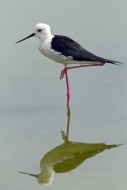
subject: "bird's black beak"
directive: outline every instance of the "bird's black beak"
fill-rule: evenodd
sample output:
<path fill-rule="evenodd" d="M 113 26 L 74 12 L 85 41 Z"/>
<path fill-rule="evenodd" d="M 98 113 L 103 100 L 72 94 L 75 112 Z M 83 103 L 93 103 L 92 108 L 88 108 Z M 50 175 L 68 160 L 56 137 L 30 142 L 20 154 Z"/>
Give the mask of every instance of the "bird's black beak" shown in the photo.
<path fill-rule="evenodd" d="M 32 34 L 21 40 L 16 42 L 15 44 L 16 44 L 29 38 L 35 36 L 35 33 L 32 33 Z"/>

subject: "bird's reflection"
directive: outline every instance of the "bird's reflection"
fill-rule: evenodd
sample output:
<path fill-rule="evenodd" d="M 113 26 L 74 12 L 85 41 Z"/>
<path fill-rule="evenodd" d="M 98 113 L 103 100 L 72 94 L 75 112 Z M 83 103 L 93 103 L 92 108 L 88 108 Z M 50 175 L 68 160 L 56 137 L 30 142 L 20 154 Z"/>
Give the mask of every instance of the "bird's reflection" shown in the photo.
<path fill-rule="evenodd" d="M 70 112 L 70 108 L 68 105 L 67 110 L 67 126 L 66 133 L 63 131 L 61 131 L 62 138 L 64 141 L 64 143 L 56 147 L 45 154 L 42 158 L 40 164 L 40 168 L 41 172 L 38 174 L 32 174 L 24 172 L 20 172 L 20 173 L 25 174 L 27 174 L 31 176 L 36 177 L 39 183 L 40 184 L 44 185 L 48 185 L 52 183 L 53 182 L 54 174 L 57 173 L 63 173 L 68 172 L 74 169 L 75 169 L 87 159 L 91 158 L 105 150 L 108 149 L 114 148 L 120 146 L 118 145 L 113 144 L 111 145 L 107 145 L 103 143 L 87 143 L 75 142 L 69 141 L 69 134 L 70 118 L 71 114 Z"/>

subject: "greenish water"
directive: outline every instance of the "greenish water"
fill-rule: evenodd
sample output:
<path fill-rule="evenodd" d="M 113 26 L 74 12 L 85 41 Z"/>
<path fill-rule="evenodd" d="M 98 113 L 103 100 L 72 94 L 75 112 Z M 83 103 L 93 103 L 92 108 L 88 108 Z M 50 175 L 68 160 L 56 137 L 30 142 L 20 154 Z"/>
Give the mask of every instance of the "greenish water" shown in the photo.
<path fill-rule="evenodd" d="M 127 177 L 127 168 L 126 164 L 127 156 L 127 68 L 127 25 L 126 21 L 127 13 L 126 9 L 127 3 L 125 0 L 118 1 L 112 0 L 103 1 L 99 0 L 92 1 L 84 0 L 80 0 L 76 2 L 70 1 L 51 1 L 47 0 L 31 1 L 24 1 L 14 0 L 13 2 L 5 1 L 1 1 L 0 14 L 1 23 L 0 64 L 0 169 L 0 188 L 8 190 L 32 189 L 43 189 L 44 187 L 37 182 L 36 178 L 29 175 L 22 175 L 19 171 L 31 174 L 39 174 L 41 171 L 40 179 L 46 183 L 52 183 L 45 188 L 54 190 L 59 189 L 76 189 L 113 190 L 125 190 L 127 187 L 126 175 Z M 76 40 L 86 49 L 98 55 L 103 57 L 120 61 L 125 64 L 121 67 L 108 64 L 100 68 L 86 68 L 69 71 L 69 76 L 71 92 L 71 117 L 67 117 L 65 79 L 59 81 L 59 76 L 63 66 L 50 60 L 39 53 L 36 46 L 36 39 L 34 38 L 25 41 L 15 46 L 15 42 L 32 33 L 35 25 L 40 22 L 50 24 L 53 34 L 60 34 L 69 36 Z M 45 179 L 43 175 L 50 177 Z M 121 146 L 116 146 L 120 144 L 124 144 Z"/>

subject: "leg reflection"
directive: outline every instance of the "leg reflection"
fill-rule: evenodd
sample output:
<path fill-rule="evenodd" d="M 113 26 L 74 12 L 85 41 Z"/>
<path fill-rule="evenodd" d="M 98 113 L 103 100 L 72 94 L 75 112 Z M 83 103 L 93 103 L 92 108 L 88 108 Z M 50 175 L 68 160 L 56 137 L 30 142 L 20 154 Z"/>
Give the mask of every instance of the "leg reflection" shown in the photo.
<path fill-rule="evenodd" d="M 69 141 L 69 135 L 70 121 L 71 114 L 70 110 L 70 106 L 68 104 L 67 107 L 67 122 L 66 135 L 65 132 L 61 130 L 62 139 L 66 142 Z"/>

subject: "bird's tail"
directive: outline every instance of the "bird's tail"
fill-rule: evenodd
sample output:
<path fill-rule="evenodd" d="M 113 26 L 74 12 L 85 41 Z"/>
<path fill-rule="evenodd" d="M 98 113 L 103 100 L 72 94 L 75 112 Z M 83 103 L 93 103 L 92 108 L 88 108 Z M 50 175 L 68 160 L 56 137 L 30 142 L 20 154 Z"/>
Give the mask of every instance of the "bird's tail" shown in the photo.
<path fill-rule="evenodd" d="M 122 66 L 123 63 L 121 62 L 116 61 L 107 59 L 103 59 L 104 62 L 116 65 L 121 66 Z"/>

